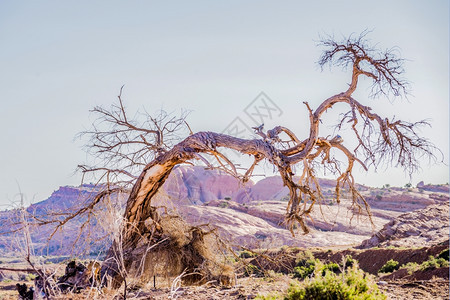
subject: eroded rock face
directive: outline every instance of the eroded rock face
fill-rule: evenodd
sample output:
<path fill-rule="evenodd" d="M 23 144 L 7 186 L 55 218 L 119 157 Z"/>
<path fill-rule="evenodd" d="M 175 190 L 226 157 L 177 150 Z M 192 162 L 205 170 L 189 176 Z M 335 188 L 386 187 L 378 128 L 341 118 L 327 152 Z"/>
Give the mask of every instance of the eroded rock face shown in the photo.
<path fill-rule="evenodd" d="M 96 192 L 101 189 L 92 184 L 84 184 L 77 187 L 67 186 L 63 186 L 58 189 L 52 193 L 50 197 L 45 200 L 31 205 L 27 208 L 27 212 L 28 212 L 36 216 L 44 215 L 49 212 L 53 212 L 60 213 L 60 212 L 67 213 L 71 211 L 75 211 L 79 206 L 80 204 L 94 196 Z"/>
<path fill-rule="evenodd" d="M 300 230 L 294 238 L 282 224 L 286 211 L 288 191 L 282 184 L 281 178 L 276 176 L 266 178 L 254 183 L 250 181 L 244 186 L 233 177 L 225 173 L 193 166 L 178 166 L 173 171 L 152 204 L 156 206 L 164 206 L 179 213 L 195 224 L 208 223 L 219 228 L 219 232 L 236 244 L 251 247 L 275 247 L 283 245 L 308 246 L 318 246 L 359 244 L 373 235 L 387 223 L 403 213 L 425 208 L 431 205 L 448 206 L 448 194 L 438 191 L 448 189 L 448 185 L 431 186 L 420 185 L 416 188 L 400 188 L 394 187 L 381 189 L 364 186 L 357 187 L 369 202 L 372 208 L 374 228 L 366 217 L 354 218 L 349 221 L 353 214 L 347 210 L 349 203 L 344 196 L 341 206 L 330 200 L 334 197 L 334 180 L 319 179 L 325 199 L 321 211 L 318 205 L 312 213 L 312 219 L 307 219 L 307 224 L 312 230 L 310 235 L 303 235 Z M 32 236 L 35 248 L 45 254 L 62 255 L 73 253 L 72 244 L 79 235 L 79 228 L 87 218 L 75 218 L 61 231 L 57 232 L 49 244 L 47 239 L 54 229 L 54 223 L 33 229 Z M 49 211 L 66 212 L 77 209 L 95 194 L 96 188 L 92 185 L 85 185 L 78 187 L 62 187 L 56 191 L 46 200 L 34 204 L 28 208 L 28 212 L 41 215 Z M 0 253 L 14 253 L 19 254 L 20 250 L 9 235 L 0 235 Z M 8 226 L 18 211 L 1 211 L 0 216 L 0 233 L 8 232 L 15 227 Z M 81 235 L 79 239 L 100 238 L 105 234 L 94 219 L 90 229 Z M 107 249 L 108 245 L 99 243 L 89 250 L 94 252 L 100 249 Z M 448 217 L 439 221 L 448 226 Z M 408 234 L 416 234 L 418 230 L 410 229 Z M 84 251 L 78 242 L 76 250 Z M 432 232 L 435 225 L 427 225 Z M 126 203 L 126 194 L 120 203 Z"/>
<path fill-rule="evenodd" d="M 364 241 L 361 245 L 360 248 L 383 247 L 392 246 L 419 247 L 442 242 L 448 239 L 449 235 L 449 206 L 446 204 L 439 204 L 430 206 L 424 209 L 419 210 L 403 214 L 392 220 L 388 223 L 378 232 L 369 239 Z"/>
<path fill-rule="evenodd" d="M 444 194 L 440 193 L 421 193 L 417 191 L 400 190 L 394 189 L 390 189 L 392 190 L 381 193 L 377 191 L 374 193 L 379 193 L 374 196 L 372 195 L 366 195 L 366 198 L 371 206 L 371 207 L 394 211 L 403 212 L 407 212 L 425 208 L 430 205 L 439 204 L 439 203 L 448 202 L 448 196 Z"/>
<path fill-rule="evenodd" d="M 163 187 L 168 196 L 179 203 L 188 205 L 195 204 L 200 204 L 216 200 L 225 199 L 232 200 L 238 203 L 248 203 L 254 201 L 277 200 L 287 199 L 289 193 L 288 188 L 284 186 L 280 176 L 271 176 L 254 183 L 251 180 L 244 184 L 240 182 L 235 178 L 223 172 L 216 170 L 206 170 L 202 167 L 196 166 L 178 166 L 172 172 Z M 323 191 L 329 191 L 334 190 L 335 184 L 335 180 L 319 179 Z"/>
<path fill-rule="evenodd" d="M 367 216 L 355 216 L 351 219 L 352 212 L 348 211 L 351 202 L 344 199 L 341 205 L 322 205 L 322 211 L 316 209 L 306 221 L 311 230 L 310 234 L 304 235 L 300 229 L 296 230 L 297 235 L 293 236 L 283 223 L 286 210 L 286 201 L 254 201 L 242 204 L 232 201 L 218 200 L 212 201 L 202 206 L 184 206 L 178 208 L 179 213 L 191 224 L 203 224 L 208 223 L 218 228 L 218 232 L 233 245 L 251 248 L 273 248 L 285 245 L 303 247 L 359 244 L 367 237 L 377 230 L 381 229 L 384 224 L 390 220 L 381 212 L 373 217 L 373 227 Z"/>
<path fill-rule="evenodd" d="M 282 180 L 280 176 L 270 176 L 272 177 L 267 177 L 259 181 L 253 185 L 244 190 L 240 191 L 233 200 L 239 203 L 246 203 L 254 201 L 275 200 L 287 200 L 289 195 L 289 191 L 287 187 L 283 186 Z M 329 193 L 333 191 L 335 187 L 336 182 L 334 180 L 324 179 L 318 179 L 319 182 L 322 188 L 322 192 Z"/>
<path fill-rule="evenodd" d="M 417 186 L 418 189 L 433 192 L 445 193 L 447 194 L 450 192 L 448 184 L 434 185 L 428 184 L 424 184 L 424 182 L 422 181 L 418 183 Z"/>
<path fill-rule="evenodd" d="M 254 182 L 250 181 L 244 185 L 235 178 L 223 172 L 216 170 L 206 170 L 202 167 L 194 166 L 177 166 L 171 173 L 163 187 L 168 196 L 179 204 L 200 204 L 214 200 L 221 199 L 236 199 L 238 194 L 245 190 L 251 188 Z"/>

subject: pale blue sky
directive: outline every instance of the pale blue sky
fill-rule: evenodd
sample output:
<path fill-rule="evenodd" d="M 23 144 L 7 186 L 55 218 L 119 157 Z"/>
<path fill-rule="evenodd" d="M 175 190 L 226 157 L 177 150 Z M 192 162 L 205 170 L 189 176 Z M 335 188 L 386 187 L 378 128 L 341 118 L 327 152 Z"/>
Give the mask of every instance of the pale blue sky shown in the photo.
<path fill-rule="evenodd" d="M 278 1 L 14 1 L 2 0 L 0 4 L 0 90 L 1 94 L 0 125 L 3 133 L 0 151 L 0 204 L 8 204 L 18 192 L 17 181 L 30 202 L 43 200 L 61 185 L 78 185 L 81 176 L 72 174 L 76 165 L 87 160 L 80 141 L 73 141 L 76 133 L 89 127 L 92 118 L 87 111 L 96 105 L 110 105 L 116 98 L 120 87 L 125 83 L 124 100 L 131 111 L 144 107 L 151 112 L 163 108 L 169 111 L 176 111 L 182 108 L 192 110 L 188 121 L 194 131 L 206 130 L 221 131 L 237 116 L 244 117 L 243 110 L 262 90 L 283 110 L 283 115 L 267 127 L 278 123 L 290 127 L 302 138 L 306 132 L 307 116 L 302 101 L 308 100 L 314 108 L 324 99 L 345 89 L 350 75 L 337 69 L 320 71 L 316 63 L 321 51 L 316 45 L 319 34 L 328 33 L 339 36 L 371 29 L 370 38 L 382 48 L 399 46 L 403 57 L 408 59 L 405 76 L 412 82 L 412 97 L 392 103 L 384 99 L 367 100 L 368 105 L 381 114 L 409 120 L 430 119 L 433 127 L 422 132 L 442 150 L 448 164 L 449 114 L 449 1 Z M 400 170 L 384 169 L 374 173 L 358 173 L 357 181 L 378 187 L 385 183 L 402 186 L 410 180 Z M 448 183 L 449 174 L 447 165 L 429 165 L 424 161 L 422 172 L 413 175 L 412 184 L 420 182 Z M 356 94 L 359 101 L 366 101 L 367 91 L 363 89 Z"/>

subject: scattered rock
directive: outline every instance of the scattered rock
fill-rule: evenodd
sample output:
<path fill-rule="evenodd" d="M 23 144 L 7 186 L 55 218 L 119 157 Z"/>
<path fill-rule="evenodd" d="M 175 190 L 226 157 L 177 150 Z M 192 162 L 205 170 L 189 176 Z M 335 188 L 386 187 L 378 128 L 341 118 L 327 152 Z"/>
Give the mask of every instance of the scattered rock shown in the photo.
<path fill-rule="evenodd" d="M 373 235 L 370 239 L 363 241 L 359 248 L 384 247 L 392 246 L 401 247 L 419 247 L 442 242 L 448 239 L 449 235 L 449 208 L 448 204 L 439 204 L 430 206 L 424 209 L 419 210 L 403 214 L 386 224 L 380 231 Z"/>

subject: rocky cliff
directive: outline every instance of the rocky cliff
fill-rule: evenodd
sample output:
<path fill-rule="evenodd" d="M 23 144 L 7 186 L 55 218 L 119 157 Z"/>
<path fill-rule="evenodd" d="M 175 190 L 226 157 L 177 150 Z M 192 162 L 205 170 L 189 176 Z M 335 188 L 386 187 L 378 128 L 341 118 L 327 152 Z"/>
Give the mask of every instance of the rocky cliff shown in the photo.
<path fill-rule="evenodd" d="M 393 246 L 400 247 L 421 247 L 439 243 L 446 241 L 449 237 L 449 208 L 448 204 L 436 204 L 425 208 L 403 214 L 385 224 L 383 228 L 375 234 L 369 239 L 362 242 L 360 248 L 385 247 Z"/>
<path fill-rule="evenodd" d="M 317 206 L 307 221 L 311 234 L 304 235 L 299 230 L 294 238 L 283 223 L 288 192 L 282 184 L 280 177 L 268 177 L 255 183 L 251 181 L 243 185 L 232 176 L 215 170 L 205 170 L 201 167 L 187 166 L 179 166 L 173 170 L 154 203 L 181 215 L 189 222 L 195 224 L 208 224 L 217 229 L 221 236 L 236 246 L 272 248 L 283 245 L 302 246 L 356 245 L 368 239 L 378 231 L 384 236 L 396 235 L 387 229 L 383 232 L 383 226 L 399 226 L 408 220 L 417 220 L 421 218 L 420 211 L 428 207 L 447 207 L 448 216 L 448 194 L 444 189 L 449 185 L 442 185 L 437 189 L 429 185 L 416 188 L 386 188 L 380 189 L 363 186 L 357 186 L 372 206 L 372 223 L 367 216 L 353 216 L 350 200 L 344 197 L 340 205 L 332 201 L 334 190 L 334 181 L 325 179 L 320 180 L 325 199 L 321 206 Z M 52 223 L 31 229 L 33 242 L 36 250 L 41 253 L 58 255 L 79 252 L 87 253 L 91 252 L 96 253 L 109 246 L 108 239 L 104 238 L 111 230 L 98 224 L 116 222 L 123 212 L 125 197 L 118 202 L 117 211 L 114 216 L 106 217 L 100 213 L 87 217 L 73 219 L 62 231 L 57 231 L 49 242 L 48 237 L 53 231 L 57 223 Z M 79 187 L 61 187 L 45 200 L 34 204 L 27 208 L 27 212 L 42 219 L 49 213 L 61 220 L 65 215 L 89 202 L 99 189 L 93 185 L 84 185 Z M 20 252 L 23 247 L 23 236 L 12 230 L 17 229 L 19 218 L 19 210 L 0 212 L 0 233 L 11 232 L 0 236 L 0 252 Z M 412 222 L 405 234 L 413 232 L 430 231 L 429 235 L 421 234 L 425 243 L 432 243 L 433 229 L 437 226 L 423 222 Z M 432 220 L 442 225 L 438 236 L 443 234 L 443 228 L 448 225 L 448 219 L 442 218 Z M 387 245 L 386 240 L 373 241 L 371 245 Z M 401 215 L 416 210 L 413 215 Z M 81 225 L 83 230 L 79 231 Z"/>

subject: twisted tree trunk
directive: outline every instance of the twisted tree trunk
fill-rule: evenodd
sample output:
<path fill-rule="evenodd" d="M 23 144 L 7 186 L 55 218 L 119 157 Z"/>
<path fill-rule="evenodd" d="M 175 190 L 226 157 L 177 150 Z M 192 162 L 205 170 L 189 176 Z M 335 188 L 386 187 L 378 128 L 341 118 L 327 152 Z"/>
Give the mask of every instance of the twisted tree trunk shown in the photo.
<path fill-rule="evenodd" d="M 127 201 L 125 213 L 125 220 L 122 235 L 121 245 L 114 244 L 109 251 L 102 269 L 102 274 L 108 274 L 114 278 L 114 286 L 119 286 L 124 277 L 121 268 L 128 269 L 132 262 L 143 258 L 135 256 L 135 250 L 142 239 L 143 233 L 146 232 L 149 219 L 158 223 L 158 217 L 151 203 L 152 199 L 164 183 L 175 166 L 197 157 L 198 153 L 216 153 L 218 147 L 225 147 L 236 150 L 243 154 L 248 154 L 257 157 L 265 157 L 272 161 L 280 161 L 280 157 L 275 157 L 274 149 L 269 142 L 261 140 L 247 140 L 212 132 L 200 132 L 191 135 L 168 151 L 155 159 L 146 166 L 134 185 Z M 123 255 L 123 265 L 120 265 L 119 252 Z"/>
<path fill-rule="evenodd" d="M 353 205 L 371 216 L 368 204 L 357 190 L 352 173 L 355 161 L 367 169 L 366 164 L 376 167 L 383 161 L 406 169 L 411 173 L 418 168 L 418 158 L 427 155 L 432 158 L 434 148 L 431 143 L 417 134 L 416 128 L 421 125 L 429 125 L 424 121 L 410 123 L 399 120 L 390 120 L 381 117 L 354 99 L 352 95 L 357 87 L 360 75 L 373 81 L 372 95 L 385 95 L 406 93 L 407 82 L 401 79 L 403 60 L 396 57 L 394 50 L 378 51 L 368 45 L 364 34 L 339 43 L 332 39 L 322 40 L 322 45 L 327 47 L 319 61 L 319 65 L 334 64 L 343 67 L 351 66 L 352 75 L 348 90 L 324 100 L 314 111 L 305 101 L 309 114 L 309 136 L 303 140 L 298 139 L 293 132 L 281 125 L 263 133 L 263 125 L 254 129 L 261 138 L 247 140 L 212 132 L 199 132 L 191 135 L 172 147 L 165 144 L 164 137 L 173 133 L 184 124 L 184 119 L 168 119 L 166 114 L 159 118 L 148 118 L 154 123 L 152 128 L 139 127 L 128 120 L 120 97 L 120 106 L 115 106 L 112 111 L 96 108 L 97 113 L 112 126 L 113 130 L 102 131 L 97 128 L 87 134 L 92 135 L 93 148 L 109 162 L 125 163 L 124 169 L 113 168 L 83 168 L 83 172 L 106 170 L 107 174 L 124 174 L 130 176 L 133 187 L 128 199 L 120 239 L 114 242 L 102 267 L 102 273 L 113 277 L 116 287 L 124 280 L 134 261 L 144 259 L 148 252 L 142 245 L 160 245 L 168 239 L 159 223 L 161 219 L 151 201 L 176 165 L 198 159 L 208 163 L 200 154 L 207 154 L 215 158 L 222 169 L 245 182 L 251 175 L 255 166 L 264 158 L 276 167 L 290 193 L 285 220 L 293 235 L 293 225 L 297 221 L 304 231 L 308 231 L 303 218 L 310 213 L 316 203 L 324 198 L 315 174 L 317 166 L 321 165 L 336 175 L 335 200 L 339 202 L 342 187 L 346 187 L 350 193 Z M 346 126 L 353 135 L 357 145 L 352 151 L 346 148 L 341 137 L 319 137 L 322 115 L 339 102 L 348 106 L 348 112 L 344 115 L 335 129 L 339 130 Z M 181 251 L 196 253 L 197 257 L 207 256 L 202 246 L 204 234 L 198 228 L 187 233 L 190 237 L 186 243 L 167 243 Z M 243 175 L 238 175 L 234 165 L 218 148 L 228 148 L 254 157 L 254 162 Z M 347 165 L 345 169 L 340 169 L 338 159 L 331 154 L 332 148 L 347 156 Z M 295 181 L 292 166 L 297 164 L 301 170 L 300 180 Z M 142 164 L 143 170 L 137 179 L 129 171 Z M 157 153 L 156 157 L 149 163 L 142 158 L 149 152 Z M 143 146 L 130 152 L 122 153 L 130 144 Z M 186 264 L 203 264 L 205 260 L 197 259 L 185 261 Z M 280 134 L 288 135 L 288 141 L 281 141 Z"/>

